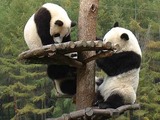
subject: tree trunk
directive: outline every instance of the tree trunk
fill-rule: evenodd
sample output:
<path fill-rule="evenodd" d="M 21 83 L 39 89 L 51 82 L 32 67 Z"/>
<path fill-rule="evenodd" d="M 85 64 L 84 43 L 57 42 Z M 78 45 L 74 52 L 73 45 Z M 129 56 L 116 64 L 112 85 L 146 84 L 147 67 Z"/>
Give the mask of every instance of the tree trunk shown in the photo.
<path fill-rule="evenodd" d="M 77 77 L 77 85 L 76 104 L 76 108 L 77 110 L 85 108 L 91 106 L 94 98 L 94 94 L 95 90 L 94 86 L 95 72 L 95 61 L 93 61 L 88 63 L 81 68 L 78 68 Z M 79 21 L 78 19 L 78 39 L 81 40 L 95 40 L 96 38 L 96 22 L 98 11 L 98 1 L 100 0 L 80 0 Z M 85 59 L 95 54 L 95 52 L 91 51 L 93 52 L 85 52 L 79 53 L 79 59 Z"/>

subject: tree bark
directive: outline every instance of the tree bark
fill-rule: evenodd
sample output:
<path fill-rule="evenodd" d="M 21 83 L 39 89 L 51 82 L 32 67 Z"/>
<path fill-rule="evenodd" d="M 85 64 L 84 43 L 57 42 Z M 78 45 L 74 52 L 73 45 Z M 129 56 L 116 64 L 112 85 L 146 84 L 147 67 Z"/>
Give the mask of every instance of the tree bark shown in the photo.
<path fill-rule="evenodd" d="M 94 92 L 95 92 L 94 88 L 95 70 L 95 61 L 92 61 L 88 63 L 81 68 L 78 68 L 77 77 L 77 85 L 76 104 L 76 108 L 77 110 L 85 108 L 91 106 L 94 98 Z M 96 38 L 96 22 L 98 11 L 98 4 L 99 0 L 80 0 L 80 6 L 78 24 L 78 40 L 95 40 Z M 78 56 L 80 60 L 83 60 L 95 54 L 95 52 L 91 51 L 93 52 L 85 52 L 79 53 L 79 56 Z"/>

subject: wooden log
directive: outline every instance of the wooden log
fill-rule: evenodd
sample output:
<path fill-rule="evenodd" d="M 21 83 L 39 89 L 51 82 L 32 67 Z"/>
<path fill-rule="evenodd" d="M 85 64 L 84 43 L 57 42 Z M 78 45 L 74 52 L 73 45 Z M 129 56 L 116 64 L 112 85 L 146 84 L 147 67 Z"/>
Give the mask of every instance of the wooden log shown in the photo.
<path fill-rule="evenodd" d="M 67 65 L 75 67 L 80 68 L 83 66 L 82 62 L 79 61 L 71 58 L 63 55 L 57 54 L 56 57 L 57 58 L 59 59 L 56 61 L 61 61 L 62 63 L 63 65 L 63 63 Z M 50 57 L 53 58 L 55 57 Z"/>
<path fill-rule="evenodd" d="M 45 53 L 43 49 L 36 49 L 33 51 L 31 50 L 21 53 L 18 58 L 20 60 L 30 58 L 36 56 L 38 57 L 36 58 L 39 58 L 46 55 L 45 54 Z"/>
<path fill-rule="evenodd" d="M 80 118 L 89 118 L 93 120 L 101 120 L 111 118 L 113 118 L 111 117 L 115 118 L 117 117 L 123 113 L 128 110 L 136 110 L 140 109 L 140 105 L 138 104 L 134 104 L 132 105 L 124 105 L 119 107 L 115 109 L 110 108 L 106 109 L 100 109 L 96 108 L 88 107 L 87 108 L 72 112 L 68 114 L 65 114 L 58 118 L 50 118 L 45 120 L 76 120 Z M 84 120 L 86 119 L 81 119 Z"/>
<path fill-rule="evenodd" d="M 98 54 L 92 56 L 83 60 L 84 65 L 85 64 L 89 62 L 100 58 L 112 56 L 111 55 L 115 52 L 111 51 L 105 51 L 107 52 L 102 52 Z"/>
<path fill-rule="evenodd" d="M 68 65 L 73 67 L 80 68 L 83 66 L 83 63 L 79 61 L 68 57 L 63 55 L 57 54 L 55 55 L 50 56 L 52 57 L 48 57 L 44 56 L 40 58 L 36 57 L 27 58 L 24 60 L 19 60 L 19 61 L 30 64 L 53 64 L 64 65 Z"/>
<path fill-rule="evenodd" d="M 84 40 L 80 41 L 77 41 L 76 43 L 76 47 L 86 47 L 87 46 L 87 42 Z"/>
<path fill-rule="evenodd" d="M 115 51 L 114 50 L 118 51 L 119 49 L 119 45 L 117 45 L 114 47 L 112 47 L 111 43 L 108 43 L 104 44 L 106 45 L 102 44 L 103 47 L 108 49 L 109 50 L 101 51 L 101 52 L 94 55 L 90 57 L 83 60 L 83 64 L 84 62 L 85 64 L 89 62 L 97 59 L 111 56 Z"/>
<path fill-rule="evenodd" d="M 57 44 L 53 44 L 44 46 L 40 48 L 37 48 L 32 50 L 28 50 L 24 52 L 23 52 L 19 55 L 19 59 L 24 59 L 32 57 L 37 57 L 44 56 L 49 54 L 53 54 L 54 55 L 55 53 L 66 54 L 72 52 L 78 52 L 87 51 L 104 50 L 113 50 L 118 48 L 116 46 L 112 46 L 112 44 L 110 43 L 103 44 L 102 41 L 83 41 L 71 42 L 73 41 L 64 43 Z"/>
<path fill-rule="evenodd" d="M 87 47 L 94 47 L 95 46 L 95 42 L 93 41 L 87 41 Z"/>
<path fill-rule="evenodd" d="M 98 47 L 102 47 L 103 46 L 103 42 L 101 41 L 95 41 L 96 43 L 97 48 Z"/>

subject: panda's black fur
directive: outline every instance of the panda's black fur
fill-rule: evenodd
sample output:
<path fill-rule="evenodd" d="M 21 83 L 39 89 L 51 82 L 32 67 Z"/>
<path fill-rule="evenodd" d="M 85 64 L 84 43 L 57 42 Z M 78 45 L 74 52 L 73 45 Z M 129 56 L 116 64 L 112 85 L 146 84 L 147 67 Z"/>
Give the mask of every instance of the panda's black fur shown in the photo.
<path fill-rule="evenodd" d="M 53 80 L 56 80 L 55 82 L 59 81 L 57 80 L 61 81 L 63 81 L 59 84 L 58 84 L 59 89 L 57 88 L 56 89 L 57 94 L 60 95 L 71 95 L 71 96 L 75 94 L 76 92 L 76 71 L 77 71 L 75 67 L 71 67 L 67 65 L 48 65 L 47 72 L 48 76 Z M 56 84 L 55 83 L 55 87 L 57 87 Z"/>
<path fill-rule="evenodd" d="M 96 62 L 99 68 L 100 68 L 106 73 L 107 73 L 108 76 L 115 76 L 123 73 L 133 69 L 141 67 L 140 66 L 141 60 L 141 56 L 132 51 L 127 51 L 125 52 L 114 54 L 110 57 L 98 59 L 97 58 Z"/>
<path fill-rule="evenodd" d="M 119 39 L 123 40 L 124 43 L 129 44 L 127 43 L 130 39 L 131 36 L 131 40 L 134 39 L 136 46 L 135 51 L 131 51 L 135 49 L 133 47 L 127 46 L 130 49 L 126 50 L 122 50 L 119 52 L 115 53 L 111 56 L 103 58 L 97 59 L 96 62 L 97 66 L 105 72 L 107 76 L 108 77 L 104 78 L 103 83 L 98 87 L 97 96 L 96 100 L 94 105 L 99 107 L 100 108 L 116 108 L 122 105 L 127 104 L 132 104 L 135 102 L 136 96 L 136 91 L 138 86 L 139 76 L 139 70 L 141 62 L 141 51 L 136 39 L 132 34 L 130 31 L 127 33 L 124 32 L 129 30 L 125 29 L 123 34 L 121 34 Z M 120 34 L 115 32 L 115 34 L 112 34 L 112 36 L 105 36 L 103 41 L 105 42 L 105 39 L 110 40 L 108 41 L 112 43 L 113 40 L 113 44 L 118 44 L 114 38 L 114 36 L 113 39 L 108 38 L 118 34 Z M 119 29 L 117 21 L 114 26 L 115 29 Z M 123 95 L 123 92 L 119 92 L 119 90 L 126 91 L 125 92 Z M 122 49 L 126 47 L 126 46 L 120 46 L 121 48 Z M 125 95 L 130 95 L 132 96 L 128 98 Z M 130 45 L 132 45 L 134 46 L 133 42 L 132 41 Z M 125 83 L 127 80 L 131 82 Z M 124 85 L 124 90 L 123 90 L 123 86 L 120 85 L 123 85 Z M 122 28 L 122 32 L 123 30 L 125 28 Z M 115 88 L 113 85 L 113 84 L 116 86 Z M 125 82 L 122 84 L 121 83 L 121 82 Z M 127 75 L 129 76 L 127 79 Z M 133 75 L 135 75 L 135 79 L 134 76 Z M 110 34 L 112 33 L 107 33 Z M 123 79 L 124 77 L 124 81 Z M 133 86 L 132 84 L 133 82 Z"/>

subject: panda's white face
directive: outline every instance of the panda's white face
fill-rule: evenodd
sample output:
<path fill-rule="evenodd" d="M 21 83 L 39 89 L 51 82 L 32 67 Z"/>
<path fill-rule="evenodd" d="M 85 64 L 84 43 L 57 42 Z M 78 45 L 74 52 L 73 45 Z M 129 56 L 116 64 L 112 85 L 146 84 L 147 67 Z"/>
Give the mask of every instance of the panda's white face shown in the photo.
<path fill-rule="evenodd" d="M 104 43 L 109 42 L 110 42 L 114 45 L 118 44 L 120 48 L 121 49 L 117 52 L 129 51 L 133 51 L 138 54 L 141 55 L 141 51 L 137 40 L 133 33 L 131 31 L 124 28 L 119 27 L 115 27 L 113 28 L 108 32 L 106 34 L 103 39 Z"/>
<path fill-rule="evenodd" d="M 62 43 L 63 38 L 66 36 L 66 37 L 70 34 L 71 30 L 71 27 L 67 26 L 62 25 L 64 26 L 60 26 L 53 24 L 52 26 L 51 24 L 50 31 L 50 35 L 53 36 L 53 39 L 55 43 Z M 71 26 L 71 23 L 70 24 Z"/>
<path fill-rule="evenodd" d="M 65 10 L 61 7 L 55 4 L 49 3 L 47 3 L 42 6 L 44 7 L 49 11 L 50 11 L 51 16 L 50 27 L 50 35 L 54 37 L 53 38 L 54 42 L 59 43 L 61 43 L 63 39 L 64 36 L 68 36 L 70 34 L 72 25 L 70 24 L 72 23 Z M 58 23 L 56 22 L 59 21 Z"/>

